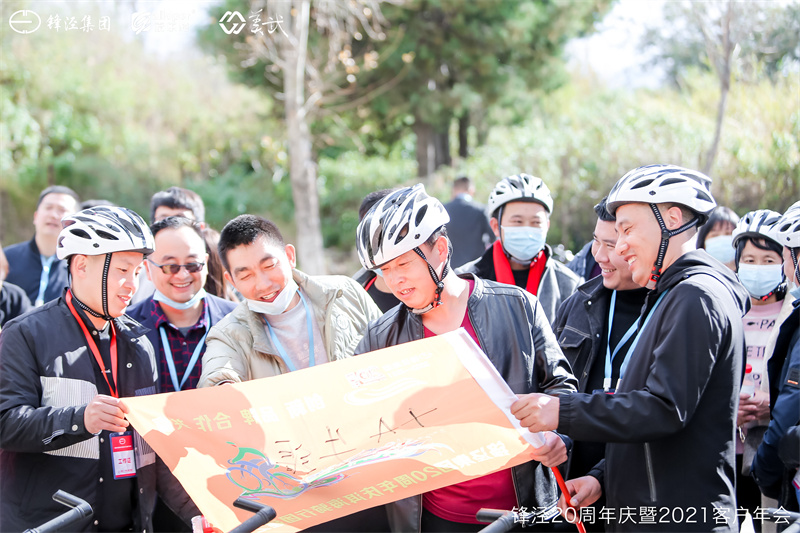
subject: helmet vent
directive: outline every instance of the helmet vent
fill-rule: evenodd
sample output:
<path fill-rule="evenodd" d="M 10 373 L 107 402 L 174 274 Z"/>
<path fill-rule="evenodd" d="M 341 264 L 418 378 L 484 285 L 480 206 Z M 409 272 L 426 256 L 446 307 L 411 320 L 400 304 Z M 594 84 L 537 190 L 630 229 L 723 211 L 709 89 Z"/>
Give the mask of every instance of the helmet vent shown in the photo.
<path fill-rule="evenodd" d="M 71 233 L 77 237 L 78 237 L 89 240 L 91 237 L 85 230 L 81 229 L 71 229 L 70 232 Z"/>
<path fill-rule="evenodd" d="M 653 183 L 654 179 L 647 179 L 649 180 L 644 180 L 630 187 L 631 191 L 632 190 L 643 188 L 648 186 Z"/>

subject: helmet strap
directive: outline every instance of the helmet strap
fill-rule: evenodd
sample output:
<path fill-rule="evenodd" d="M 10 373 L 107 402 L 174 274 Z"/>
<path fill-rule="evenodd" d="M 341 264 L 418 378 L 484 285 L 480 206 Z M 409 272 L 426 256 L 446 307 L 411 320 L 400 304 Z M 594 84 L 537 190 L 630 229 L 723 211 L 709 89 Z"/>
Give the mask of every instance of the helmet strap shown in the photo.
<path fill-rule="evenodd" d="M 108 276 L 110 268 L 110 265 L 112 254 L 108 252 L 105 256 L 102 278 L 102 294 L 103 318 L 107 320 L 111 320 L 108 309 Z"/>
<path fill-rule="evenodd" d="M 83 310 L 92 316 L 108 321 L 113 320 L 113 317 L 109 315 L 108 311 L 107 294 L 107 279 L 110 266 L 111 257 L 112 253 L 108 253 L 105 258 L 102 281 L 102 298 L 103 314 L 99 313 L 91 308 L 75 296 L 74 291 L 72 294 L 73 301 Z"/>
<path fill-rule="evenodd" d="M 800 285 L 800 269 L 798 266 L 797 252 L 798 248 L 789 248 L 790 256 L 793 262 L 795 269 L 795 278 L 796 284 Z"/>
<path fill-rule="evenodd" d="M 450 258 L 452 254 L 452 244 L 448 241 L 448 253 L 445 262 L 441 278 L 437 276 L 435 270 L 419 247 L 413 249 L 427 264 L 431 277 L 436 285 L 435 298 L 428 306 L 420 309 L 408 308 L 410 312 L 420 315 L 438 307 L 443 304 L 441 297 L 444 287 L 443 279 L 449 274 Z"/>
<path fill-rule="evenodd" d="M 658 207 L 657 204 L 650 203 L 650 206 L 657 220 L 661 230 L 661 240 L 656 260 L 653 266 L 650 277 L 646 286 L 650 290 L 654 289 L 661 276 L 661 269 L 663 265 L 663 261 L 668 247 L 670 238 L 683 232 L 698 224 L 700 220 L 697 216 L 682 226 L 672 231 L 668 230 Z"/>

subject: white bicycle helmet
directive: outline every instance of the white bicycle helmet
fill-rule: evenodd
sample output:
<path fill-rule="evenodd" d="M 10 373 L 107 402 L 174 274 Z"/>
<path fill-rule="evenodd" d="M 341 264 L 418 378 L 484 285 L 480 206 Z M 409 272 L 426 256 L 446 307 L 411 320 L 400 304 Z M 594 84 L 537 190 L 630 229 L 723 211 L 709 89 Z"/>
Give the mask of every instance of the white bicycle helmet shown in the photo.
<path fill-rule="evenodd" d="M 389 194 L 373 206 L 364 217 L 357 228 L 357 250 L 361 264 L 367 269 L 377 269 L 382 265 L 412 250 L 422 257 L 428 265 L 429 271 L 437 287 L 435 301 L 423 309 L 411 309 L 413 313 L 421 314 L 441 305 L 441 292 L 444 288 L 443 281 L 449 270 L 450 251 L 440 279 L 419 247 L 423 244 L 438 230 L 449 222 L 450 218 L 442 203 L 438 199 L 428 196 L 423 185 L 417 185 L 400 189 Z"/>
<path fill-rule="evenodd" d="M 100 206 L 87 209 L 66 217 L 62 221 L 63 228 L 58 236 L 57 253 L 58 260 L 75 254 L 88 255 L 99 255 L 125 251 L 141 252 L 146 255 L 154 251 L 154 238 L 149 228 L 142 218 L 135 212 L 123 207 Z"/>
<path fill-rule="evenodd" d="M 749 212 L 740 219 L 732 233 L 732 245 L 735 248 L 740 240 L 746 237 L 763 239 L 764 238 L 777 242 L 772 234 L 773 228 L 781 217 L 781 213 L 767 209 L 762 209 Z"/>
<path fill-rule="evenodd" d="M 800 248 L 800 201 L 798 201 L 788 208 L 788 209 L 773 228 L 771 234 L 772 238 L 782 245 L 788 248 Z"/>
<path fill-rule="evenodd" d="M 793 204 L 782 216 L 773 228 L 772 233 L 773 238 L 780 244 L 788 249 L 795 268 L 795 279 L 800 281 L 800 268 L 797 257 L 797 249 L 800 248 L 800 201 Z"/>
<path fill-rule="evenodd" d="M 487 208 L 488 215 L 493 216 L 496 211 L 507 203 L 514 201 L 529 201 L 536 202 L 544 206 L 548 213 L 552 215 L 553 205 L 553 200 L 549 189 L 545 183 L 539 178 L 524 173 L 507 177 L 498 182 L 489 197 Z"/>
<path fill-rule="evenodd" d="M 62 219 L 63 228 L 59 235 L 57 246 L 57 259 L 64 259 L 76 254 L 91 256 L 105 255 L 105 261 L 102 280 L 102 314 L 92 309 L 72 294 L 72 299 L 85 311 L 93 316 L 107 320 L 113 319 L 108 310 L 108 275 L 112 254 L 116 252 L 138 252 L 147 255 L 154 251 L 154 238 L 148 226 L 138 214 L 124 207 L 115 207 L 99 206 L 81 211 Z"/>
<path fill-rule="evenodd" d="M 649 204 L 672 203 L 683 205 L 699 215 L 703 224 L 717 204 L 710 191 L 712 180 L 708 176 L 696 171 L 673 165 L 649 165 L 634 169 L 623 176 L 614 186 L 608 196 L 608 211 L 613 214 L 620 205 L 636 202 Z"/>
<path fill-rule="evenodd" d="M 670 238 L 683 232 L 696 225 L 702 225 L 717 205 L 710 190 L 712 180 L 708 176 L 696 171 L 673 165 L 662 165 L 658 164 L 639 167 L 628 172 L 615 184 L 608 196 L 607 209 L 614 216 L 619 206 L 630 203 L 644 203 L 649 204 L 660 226 L 662 236 L 657 257 L 646 288 L 653 289 L 661 275 L 661 269 Z M 668 230 L 657 205 L 661 203 L 671 203 L 684 206 L 696 214 L 693 219 L 674 230 Z"/>

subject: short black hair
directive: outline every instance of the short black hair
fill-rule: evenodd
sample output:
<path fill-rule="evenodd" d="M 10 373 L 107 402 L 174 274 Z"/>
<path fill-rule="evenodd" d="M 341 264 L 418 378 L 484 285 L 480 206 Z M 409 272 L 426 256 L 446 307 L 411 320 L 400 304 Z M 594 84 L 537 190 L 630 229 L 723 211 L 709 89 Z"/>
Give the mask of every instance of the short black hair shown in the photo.
<path fill-rule="evenodd" d="M 607 196 L 602 199 L 594 206 L 594 210 L 599 220 L 606 222 L 616 222 L 616 217 L 608 211 L 607 206 L 607 202 L 608 198 Z"/>
<path fill-rule="evenodd" d="M 79 196 L 75 191 L 68 187 L 59 185 L 53 185 L 55 186 L 50 186 L 44 189 L 39 195 L 36 207 L 38 209 L 43 200 L 47 195 L 52 194 L 63 194 L 71 196 L 75 201 L 77 207 L 79 206 L 81 201 Z"/>
<path fill-rule="evenodd" d="M 436 242 L 439 238 L 443 236 L 449 240 L 445 224 L 432 233 L 429 238 L 424 243 L 429 246 L 434 246 Z"/>
<path fill-rule="evenodd" d="M 731 208 L 724 206 L 717 206 L 712 212 L 705 223 L 699 227 L 697 234 L 697 249 L 705 248 L 705 241 L 708 234 L 718 225 L 731 225 L 734 229 L 739 221 L 739 217 Z"/>
<path fill-rule="evenodd" d="M 774 252 L 780 256 L 782 255 L 783 246 L 770 238 L 765 238 L 746 235 L 738 238 L 738 239 L 735 249 L 735 263 L 738 269 L 739 262 L 745 246 L 747 242 L 751 242 L 755 247 L 762 250 Z"/>
<path fill-rule="evenodd" d="M 103 199 L 90 199 L 82 201 L 79 208 L 80 211 L 87 209 L 103 206 L 112 207 L 117 206 L 113 202 Z"/>
<path fill-rule="evenodd" d="M 358 215 L 359 213 L 359 221 L 363 220 L 366 215 L 373 206 L 386 196 L 396 190 L 395 188 L 388 188 L 371 192 L 365 196 L 359 208 Z"/>
<path fill-rule="evenodd" d="M 202 198 L 195 192 L 184 188 L 173 186 L 164 191 L 160 191 L 154 194 L 151 199 L 150 212 L 150 219 L 151 223 L 155 222 L 155 213 L 158 207 L 164 206 L 173 209 L 181 209 L 191 211 L 194 215 L 196 220 L 201 223 L 205 222 L 205 208 Z"/>
<path fill-rule="evenodd" d="M 151 223 L 150 230 L 154 237 L 159 231 L 166 229 L 178 229 L 182 227 L 188 227 L 192 229 L 205 241 L 205 238 L 200 223 L 194 220 L 181 216 L 170 216 L 152 224 Z"/>
<path fill-rule="evenodd" d="M 285 247 L 285 241 L 278 227 L 270 221 L 255 215 L 244 214 L 237 217 L 227 223 L 221 231 L 218 246 L 219 255 L 225 269 L 229 271 L 229 264 L 227 260 L 227 252 L 239 246 L 252 244 L 261 236 L 265 237 L 267 241 L 281 247 Z"/>
<path fill-rule="evenodd" d="M 472 183 L 470 178 L 466 176 L 459 176 L 454 180 L 452 188 L 454 190 L 459 190 L 468 191 Z"/>

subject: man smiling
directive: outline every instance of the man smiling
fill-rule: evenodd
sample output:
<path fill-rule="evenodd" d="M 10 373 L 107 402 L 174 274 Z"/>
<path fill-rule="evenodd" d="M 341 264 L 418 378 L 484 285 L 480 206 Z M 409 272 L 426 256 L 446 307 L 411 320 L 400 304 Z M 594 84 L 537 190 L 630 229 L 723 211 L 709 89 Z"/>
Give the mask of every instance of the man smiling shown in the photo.
<path fill-rule="evenodd" d="M 225 269 L 225 278 L 247 299 L 210 331 L 200 387 L 272 376 L 352 356 L 369 321 L 379 318 L 381 312 L 359 284 L 350 278 L 342 276 L 309 276 L 295 269 L 296 257 L 294 246 L 285 242 L 278 228 L 271 221 L 252 215 L 241 215 L 228 223 L 221 232 L 219 250 Z"/>
<path fill-rule="evenodd" d="M 614 250 L 617 240 L 614 217 L 607 210 L 607 202 L 605 197 L 594 209 L 598 217 L 593 235 L 591 254 L 601 269 L 601 274 L 578 288 L 559 309 L 554 326 L 560 347 L 579 380 L 579 392 L 603 394 L 613 394 L 628 365 L 632 352 L 633 337 L 638 325 L 638 319 L 648 291 L 633 281 L 627 263 Z M 571 477 L 586 476 L 605 455 L 605 443 L 590 441 L 575 441 L 568 472 Z M 588 530 L 603 531 L 602 522 L 586 523 Z M 593 505 L 598 513 L 604 504 L 604 500 Z"/>
<path fill-rule="evenodd" d="M 634 337 L 630 362 L 614 394 L 577 394 L 556 398 L 540 394 L 526 395 L 512 405 L 512 413 L 531 431 L 557 430 L 575 439 L 607 442 L 605 456 L 592 475 L 567 481 L 574 505 L 589 506 L 605 491 L 608 506 L 616 511 L 607 531 L 738 531 L 734 485 L 734 439 L 739 391 L 743 372 L 744 340 L 742 317 L 748 306 L 748 294 L 730 270 L 701 250 L 695 250 L 695 226 L 704 222 L 716 203 L 710 193 L 711 179 L 698 172 L 671 165 L 652 165 L 632 170 L 617 182 L 608 197 L 608 211 L 616 216 L 617 241 L 615 251 L 627 262 L 634 282 L 652 289 L 646 298 L 640 325 Z M 647 508 L 667 508 L 671 513 L 660 522 L 645 522 Z M 626 508 L 635 510 L 630 518 L 620 515 Z M 694 509 L 691 522 L 683 515 Z"/>
<path fill-rule="evenodd" d="M 207 277 L 207 253 L 199 224 L 193 220 L 179 216 L 171 216 L 153 224 L 151 228 L 155 241 L 155 250 L 145 263 L 149 278 L 155 286 L 155 294 L 132 308 L 127 314 L 149 329 L 148 337 L 156 350 L 159 367 L 159 392 L 170 392 L 196 388 L 201 372 L 201 357 L 205 350 L 205 339 L 210 328 L 235 308 L 235 304 L 208 294 L 203 288 Z"/>
<path fill-rule="evenodd" d="M 139 531 L 152 529 L 151 513 L 155 500 L 157 483 L 162 484 L 163 494 L 186 521 L 200 513 L 174 481 L 152 451 L 135 435 L 137 446 L 130 446 L 133 434 L 125 417 L 127 410 L 121 398 L 155 393 L 156 371 L 152 347 L 139 324 L 123 315 L 137 286 L 137 277 L 145 256 L 153 251 L 153 237 L 142 219 L 133 211 L 116 207 L 96 207 L 65 218 L 56 249 L 59 259 L 67 259 L 72 282 L 62 296 L 9 323 L 0 336 L 0 492 L 0 531 L 20 531 L 60 515 L 64 508 L 50 498 L 56 489 L 63 489 L 89 502 L 95 514 L 74 526 L 74 531 Z M 121 458 L 118 449 L 128 446 Z"/>
<path fill-rule="evenodd" d="M 295 269 L 296 255 L 294 246 L 285 242 L 278 228 L 270 221 L 254 215 L 241 215 L 228 223 L 221 232 L 218 249 L 225 269 L 224 276 L 246 299 L 210 331 L 207 350 L 203 358 L 203 370 L 199 387 L 205 387 L 275 376 L 352 356 L 369 322 L 382 314 L 371 298 L 355 280 L 344 276 L 309 276 Z M 307 531 L 378 532 L 387 530 L 386 513 L 382 507 L 376 507 L 311 528 Z"/>

